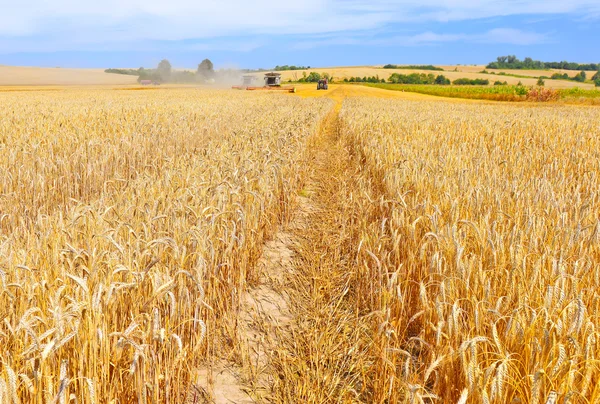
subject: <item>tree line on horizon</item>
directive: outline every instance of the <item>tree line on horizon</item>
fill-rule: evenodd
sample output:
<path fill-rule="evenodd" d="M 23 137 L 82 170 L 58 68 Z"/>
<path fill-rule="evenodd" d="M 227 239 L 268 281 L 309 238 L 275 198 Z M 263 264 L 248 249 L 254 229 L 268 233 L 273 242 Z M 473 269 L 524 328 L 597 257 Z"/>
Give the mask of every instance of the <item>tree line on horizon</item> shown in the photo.
<path fill-rule="evenodd" d="M 204 83 L 214 81 L 216 77 L 213 63 L 208 59 L 204 59 L 198 66 L 196 71 L 185 70 L 179 71 L 173 70 L 171 63 L 166 59 L 162 59 L 155 69 L 148 69 L 141 67 L 138 69 L 121 69 L 111 68 L 104 71 L 108 73 L 138 76 L 138 82 L 145 80 L 149 80 L 158 83 Z"/>
<path fill-rule="evenodd" d="M 381 83 L 398 84 L 421 85 L 448 85 L 452 84 L 457 85 L 489 85 L 489 80 L 485 79 L 478 79 L 460 78 L 453 81 L 443 75 L 439 75 L 420 73 L 402 74 L 398 73 L 394 73 L 386 80 L 378 76 L 364 77 L 354 77 L 346 78 L 342 81 L 350 83 Z M 504 84 L 504 83 L 495 84 L 497 85 Z"/>
<path fill-rule="evenodd" d="M 425 70 L 440 71 L 444 71 L 444 69 L 443 68 L 431 65 L 403 65 L 387 64 L 382 67 L 385 69 L 396 69 L 417 70 Z"/>
<path fill-rule="evenodd" d="M 215 81 L 219 72 L 230 76 L 240 71 L 215 71 L 213 63 L 208 59 L 204 59 L 198 66 L 195 72 L 187 70 L 179 71 L 174 71 L 168 59 L 163 59 L 155 69 L 147 69 L 143 67 L 136 69 L 118 69 L 114 68 L 106 69 L 106 73 L 120 74 L 138 76 L 138 82 L 145 80 L 150 80 L 157 83 L 205 83 Z M 474 85 L 489 85 L 489 80 L 461 78 L 451 81 L 443 75 L 418 73 L 406 74 L 394 73 L 386 80 L 393 84 Z M 569 64 L 572 70 L 579 70 L 578 74 L 572 77 L 565 73 L 555 73 L 551 77 L 541 76 L 538 81 L 538 85 L 543 85 L 545 79 L 555 79 L 570 80 L 583 83 L 587 80 L 587 76 L 584 70 L 599 70 L 591 79 L 600 88 L 600 64 L 581 64 L 566 62 L 561 62 L 560 69 Z M 506 68 L 525 69 L 531 67 L 532 69 L 552 65 L 544 62 L 534 61 L 529 57 L 522 61 L 514 56 L 499 56 L 497 62 L 489 63 L 486 68 Z M 323 78 L 327 78 L 331 83 L 335 79 L 328 73 L 321 74 L 314 72 L 308 73 L 304 71 L 303 76 L 295 81 L 309 83 L 316 82 Z M 343 82 L 356 83 L 385 83 L 386 81 L 378 76 L 368 77 L 355 77 L 345 78 Z M 387 64 L 383 68 L 388 69 L 397 68 L 427 70 L 444 70 L 432 65 L 412 65 L 402 66 Z M 277 65 L 274 70 L 278 71 L 297 70 L 306 70 L 311 66 Z M 506 85 L 498 81 L 494 85 Z M 267 71 L 261 68 L 260 71 Z"/>
<path fill-rule="evenodd" d="M 509 55 L 507 56 L 499 56 L 496 61 L 489 63 L 485 68 L 496 69 L 524 69 L 522 70 L 549 69 L 577 70 L 598 71 L 600 68 L 600 64 L 593 63 L 585 64 L 581 64 L 573 62 L 564 61 L 558 62 L 544 62 L 527 57 L 521 61 L 514 55 Z"/>
<path fill-rule="evenodd" d="M 278 71 L 303 70 L 307 70 L 311 68 L 311 66 L 305 66 L 285 65 L 281 65 L 283 66 L 276 65 L 274 69 L 272 70 Z"/>

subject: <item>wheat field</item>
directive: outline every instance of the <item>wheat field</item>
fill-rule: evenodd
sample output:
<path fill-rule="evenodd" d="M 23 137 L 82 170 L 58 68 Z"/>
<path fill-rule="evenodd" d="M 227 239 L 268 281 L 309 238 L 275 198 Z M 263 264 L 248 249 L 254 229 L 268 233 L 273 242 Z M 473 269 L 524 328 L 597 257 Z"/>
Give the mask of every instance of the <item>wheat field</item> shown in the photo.
<path fill-rule="evenodd" d="M 253 267 L 264 240 L 289 213 L 289 197 L 302 179 L 298 162 L 304 152 L 304 140 L 316 127 L 329 101 L 210 91 L 176 90 L 159 92 L 78 90 L 58 93 L 2 93 L 0 120 L 0 348 L 0 402 L 68 402 L 93 403 L 116 402 L 183 402 L 191 385 L 194 370 L 211 357 L 233 348 L 232 313 L 239 304 L 240 292 L 253 278 Z"/>
<path fill-rule="evenodd" d="M 379 315 L 372 325 L 374 338 L 372 360 L 378 362 L 374 402 L 401 402 L 544 403 L 555 391 L 563 402 L 596 402 L 600 399 L 598 333 L 600 239 L 599 112 L 593 108 L 549 107 L 520 108 L 510 105 L 477 105 L 356 99 L 343 104 L 340 132 L 362 160 L 376 189 L 379 217 L 361 227 L 361 250 L 357 252 L 358 269 L 353 284 L 358 297 L 357 310 Z M 364 201 L 363 212 L 372 211 L 373 201 Z"/>
<path fill-rule="evenodd" d="M 327 93 L 306 85 L 293 94 L 163 87 L 142 91 L 95 88 L 0 92 L 0 403 L 223 403 L 232 402 L 329 403 L 594 403 L 600 400 L 599 328 L 600 244 L 600 111 L 597 107 L 457 100 L 358 86 L 332 85 Z"/>

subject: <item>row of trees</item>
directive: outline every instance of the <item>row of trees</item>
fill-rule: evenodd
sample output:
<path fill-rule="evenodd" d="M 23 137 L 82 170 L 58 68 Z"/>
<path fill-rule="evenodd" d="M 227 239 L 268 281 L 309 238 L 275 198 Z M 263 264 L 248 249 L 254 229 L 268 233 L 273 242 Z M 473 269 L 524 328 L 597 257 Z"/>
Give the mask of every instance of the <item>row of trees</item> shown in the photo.
<path fill-rule="evenodd" d="M 399 84 L 427 84 L 446 85 L 450 85 L 450 80 L 443 75 L 438 75 L 437 78 L 434 74 L 414 73 L 406 75 L 405 74 L 393 73 L 388 80 L 390 83 Z"/>
<path fill-rule="evenodd" d="M 171 63 L 166 59 L 162 59 L 155 70 L 143 70 L 138 77 L 138 81 L 145 80 L 151 80 L 166 83 L 166 82 L 181 83 L 210 82 L 209 81 L 214 80 L 215 74 L 213 63 L 208 59 L 204 59 L 198 66 L 196 72 L 186 70 L 180 71 L 173 71 Z"/>
<path fill-rule="evenodd" d="M 281 66 L 277 65 L 274 69 L 276 71 L 280 71 L 299 70 L 305 70 L 310 69 L 310 66 L 301 66 L 289 65 L 285 65 Z"/>
<path fill-rule="evenodd" d="M 386 83 L 385 79 L 380 79 L 378 75 L 377 76 L 373 76 L 369 77 L 365 76 L 361 78 L 362 77 L 356 77 L 344 78 L 343 82 L 355 83 L 359 83 L 363 82 L 366 83 Z"/>
<path fill-rule="evenodd" d="M 160 83 L 194 83 L 209 82 L 215 79 L 216 74 L 213 63 L 208 59 L 204 59 L 198 66 L 196 72 L 187 70 L 179 71 L 173 70 L 171 63 L 166 59 L 162 59 L 155 69 L 145 69 L 143 66 L 138 69 L 106 69 L 105 72 L 109 73 L 131 75 L 138 76 L 138 82 L 145 80 L 149 80 Z"/>
<path fill-rule="evenodd" d="M 105 69 L 105 73 L 128 75 L 139 76 L 141 70 L 145 70 L 143 69 L 145 68 L 141 67 L 138 69 L 119 69 L 113 68 Z"/>
<path fill-rule="evenodd" d="M 600 64 L 593 63 L 587 64 L 581 64 L 567 61 L 555 62 L 545 62 L 534 60 L 527 56 L 523 61 L 519 60 L 515 55 L 510 55 L 508 56 L 499 56 L 496 61 L 488 64 L 485 68 L 498 69 L 504 68 L 509 69 L 553 69 L 576 70 L 584 71 L 585 70 L 591 71 L 592 70 L 599 70 Z"/>
<path fill-rule="evenodd" d="M 448 78 L 443 75 L 439 75 L 419 73 L 414 73 L 406 75 L 398 73 L 394 73 L 388 78 L 387 82 L 394 84 L 427 85 L 448 85 L 452 84 L 459 85 L 489 85 L 489 80 L 475 79 L 461 78 L 457 79 L 452 82 Z M 386 79 L 380 79 L 378 75 L 364 78 L 356 77 L 345 78 L 343 81 L 353 83 L 386 83 Z M 495 85 L 506 85 L 506 82 L 496 82 Z"/>
<path fill-rule="evenodd" d="M 394 73 L 388 78 L 387 82 L 394 84 L 428 85 L 448 85 L 452 84 L 459 85 L 489 85 L 489 80 L 475 79 L 461 78 L 457 79 L 452 82 L 448 78 L 443 75 L 439 75 L 419 73 L 414 73 L 406 75 L 398 73 Z M 355 82 L 378 83 L 386 83 L 385 79 L 380 79 L 379 76 L 374 76 L 370 77 L 365 77 L 361 79 L 360 77 L 352 77 L 348 79 L 344 79 L 344 82 Z M 508 83 L 497 82 L 496 85 L 504 85 Z"/>
<path fill-rule="evenodd" d="M 330 83 L 334 81 L 334 77 L 328 73 L 318 74 L 320 73 L 315 72 L 311 72 L 307 76 L 307 72 L 303 72 L 303 77 L 299 79 L 298 78 L 298 82 L 303 83 L 315 83 L 322 79 L 327 79 Z"/>
<path fill-rule="evenodd" d="M 586 81 L 587 77 L 585 71 L 581 71 L 571 78 L 567 73 L 555 73 L 549 78 L 557 80 L 569 80 L 578 82 L 583 83 Z M 594 83 L 596 87 L 600 87 L 600 69 L 591 79 L 593 83 Z M 539 79 L 538 84 L 544 80 L 544 79 L 548 79 L 548 77 L 542 76 Z"/>
<path fill-rule="evenodd" d="M 572 77 L 570 77 L 567 73 L 561 74 L 562 73 L 557 73 L 553 74 L 550 78 L 553 79 L 566 80 L 570 80 L 582 83 L 586 81 L 587 76 L 585 72 L 586 71 L 580 71 L 579 73 Z"/>
<path fill-rule="evenodd" d="M 382 67 L 385 69 L 397 69 L 418 70 L 425 70 L 440 71 L 444 71 L 444 69 L 442 68 L 431 65 L 403 65 L 387 64 Z"/>

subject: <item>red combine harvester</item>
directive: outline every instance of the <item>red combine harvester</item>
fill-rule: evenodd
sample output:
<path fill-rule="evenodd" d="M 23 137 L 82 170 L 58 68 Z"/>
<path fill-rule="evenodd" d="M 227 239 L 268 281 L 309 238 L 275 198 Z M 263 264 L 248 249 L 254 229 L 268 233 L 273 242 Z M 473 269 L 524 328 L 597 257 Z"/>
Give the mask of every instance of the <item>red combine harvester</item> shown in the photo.
<path fill-rule="evenodd" d="M 251 86 L 256 77 L 251 75 L 244 75 L 242 85 L 238 86 L 232 86 L 233 89 L 247 90 L 252 91 L 264 90 L 273 91 L 284 91 L 292 93 L 295 93 L 296 91 L 295 87 L 291 86 L 281 86 L 281 74 L 272 72 L 265 74 L 264 80 L 266 84 L 261 87 L 255 86 Z"/>

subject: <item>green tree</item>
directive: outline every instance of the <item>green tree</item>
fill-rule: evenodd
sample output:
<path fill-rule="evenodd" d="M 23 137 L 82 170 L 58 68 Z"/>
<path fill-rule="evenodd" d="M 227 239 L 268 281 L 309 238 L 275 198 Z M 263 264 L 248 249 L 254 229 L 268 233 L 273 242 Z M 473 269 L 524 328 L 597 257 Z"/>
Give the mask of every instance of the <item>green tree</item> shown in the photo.
<path fill-rule="evenodd" d="M 543 77 L 539 77 L 538 81 L 537 82 L 537 86 L 543 86 L 545 85 L 545 81 Z"/>
<path fill-rule="evenodd" d="M 139 72 L 139 76 L 137 81 L 140 82 L 143 80 L 150 80 L 158 82 L 162 80 L 157 70 L 147 69 L 143 69 Z"/>
<path fill-rule="evenodd" d="M 585 82 L 586 78 L 586 74 L 585 71 L 582 71 L 575 76 L 574 76 L 573 80 L 579 82 Z"/>
<path fill-rule="evenodd" d="M 172 67 L 170 63 L 167 59 L 163 59 L 158 65 L 157 70 L 158 75 L 162 81 L 169 81 L 172 71 Z"/>
<path fill-rule="evenodd" d="M 212 62 L 208 59 L 204 59 L 198 66 L 197 70 L 197 74 L 201 76 L 204 80 L 207 80 L 213 78 L 215 73 L 214 70 L 214 66 Z"/>
<path fill-rule="evenodd" d="M 310 72 L 310 74 L 309 75 L 305 77 L 304 81 L 311 83 L 317 82 L 321 79 L 321 75 L 319 73 L 315 72 Z"/>
<path fill-rule="evenodd" d="M 436 78 L 434 83 L 437 85 L 449 85 L 451 84 L 450 80 L 443 75 L 438 75 Z"/>

